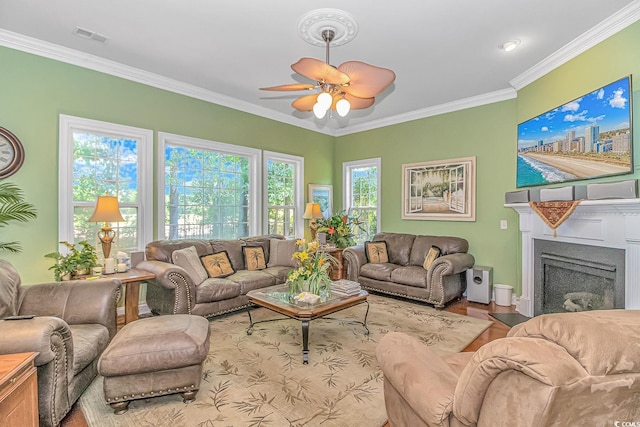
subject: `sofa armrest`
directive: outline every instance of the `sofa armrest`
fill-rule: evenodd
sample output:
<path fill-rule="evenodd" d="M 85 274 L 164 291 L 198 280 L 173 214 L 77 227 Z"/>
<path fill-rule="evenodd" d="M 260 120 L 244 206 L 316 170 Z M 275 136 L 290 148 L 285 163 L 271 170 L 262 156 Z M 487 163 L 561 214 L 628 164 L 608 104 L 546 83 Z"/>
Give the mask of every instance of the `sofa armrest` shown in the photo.
<path fill-rule="evenodd" d="M 354 281 L 358 281 L 359 274 L 361 266 L 367 263 L 367 260 L 364 247 L 363 245 L 359 245 L 346 248 L 343 251 L 343 260 L 345 264 L 347 279 Z"/>
<path fill-rule="evenodd" d="M 173 264 L 161 261 L 153 260 L 146 260 L 139 263 L 136 268 L 148 271 L 155 274 L 155 279 L 148 281 L 150 286 L 156 286 L 173 292 L 174 301 L 173 306 L 173 314 L 187 313 L 190 314 L 191 310 L 195 303 L 196 286 L 189 275 L 183 268 Z"/>
<path fill-rule="evenodd" d="M 100 324 L 108 328 L 111 339 L 115 335 L 117 320 L 117 304 L 122 294 L 122 286 L 120 281 L 116 279 L 101 279 L 97 280 L 77 280 L 40 284 L 22 287 L 22 299 L 19 311 L 20 314 L 33 314 L 37 316 L 54 316 L 60 318 L 70 325 L 85 324 Z"/>
<path fill-rule="evenodd" d="M 68 324 L 58 317 L 43 316 L 24 320 L 0 320 L 0 353 L 7 354 L 12 353 L 35 352 L 39 353 L 35 360 L 35 366 L 45 365 L 56 357 L 56 353 L 65 354 L 68 366 L 71 366 L 73 358 L 73 342 Z"/>
<path fill-rule="evenodd" d="M 383 337 L 376 349 L 376 357 L 383 372 L 385 381 L 391 385 L 410 407 L 412 411 L 424 421 L 426 425 L 449 425 L 446 421 L 453 409 L 453 399 L 458 377 L 448 364 L 425 345 L 412 337 L 400 332 L 390 332 Z M 403 408 L 388 408 L 387 411 L 394 410 L 402 411 Z M 393 414 L 389 414 L 390 421 L 394 418 Z"/>
<path fill-rule="evenodd" d="M 470 253 L 455 253 L 437 257 L 429 269 L 430 275 L 435 273 L 441 275 L 449 275 L 458 274 L 464 272 L 475 264 L 475 258 Z"/>

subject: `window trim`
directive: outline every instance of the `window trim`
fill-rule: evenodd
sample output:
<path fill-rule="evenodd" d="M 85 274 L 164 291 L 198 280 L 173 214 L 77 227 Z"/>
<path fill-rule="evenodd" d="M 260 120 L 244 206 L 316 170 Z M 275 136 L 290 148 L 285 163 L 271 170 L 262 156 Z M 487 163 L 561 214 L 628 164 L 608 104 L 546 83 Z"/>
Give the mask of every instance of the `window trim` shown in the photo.
<path fill-rule="evenodd" d="M 350 212 L 352 207 L 351 170 L 353 169 L 367 167 L 376 167 L 378 172 L 377 179 L 377 204 L 376 208 L 377 224 L 376 234 L 380 232 L 382 223 L 381 208 L 381 158 L 375 158 L 365 159 L 347 162 L 343 162 L 343 172 L 342 176 L 343 188 L 343 205 L 344 209 Z"/>
<path fill-rule="evenodd" d="M 146 244 L 153 239 L 153 130 L 61 114 L 59 114 L 59 129 L 58 210 L 59 214 L 58 223 L 58 240 L 74 242 L 73 215 L 73 130 L 78 131 L 103 134 L 117 137 L 131 138 L 139 141 L 138 154 L 138 211 L 137 232 L 138 250 L 144 250 Z"/>
<path fill-rule="evenodd" d="M 263 171 L 262 175 L 263 191 L 263 207 L 262 211 L 263 219 L 262 224 L 263 230 L 268 230 L 268 181 L 267 183 L 268 175 L 267 162 L 270 160 L 278 162 L 291 163 L 294 165 L 294 204 L 296 211 L 294 226 L 294 237 L 304 236 L 304 219 L 301 217 L 304 212 L 304 157 L 269 151 L 264 150 L 263 153 Z"/>
<path fill-rule="evenodd" d="M 166 210 L 165 197 L 165 148 L 167 144 L 178 145 L 184 147 L 220 152 L 225 154 L 245 156 L 249 158 L 249 188 L 255 188 L 255 192 L 249 192 L 249 217 L 259 219 L 261 214 L 262 189 L 258 180 L 262 173 L 261 150 L 252 148 L 192 137 L 164 132 L 158 132 L 157 163 L 157 190 L 158 194 L 157 211 L 157 235 L 159 240 L 166 239 L 165 230 Z M 262 231 L 262 220 L 249 221 L 249 236 L 261 235 Z"/>

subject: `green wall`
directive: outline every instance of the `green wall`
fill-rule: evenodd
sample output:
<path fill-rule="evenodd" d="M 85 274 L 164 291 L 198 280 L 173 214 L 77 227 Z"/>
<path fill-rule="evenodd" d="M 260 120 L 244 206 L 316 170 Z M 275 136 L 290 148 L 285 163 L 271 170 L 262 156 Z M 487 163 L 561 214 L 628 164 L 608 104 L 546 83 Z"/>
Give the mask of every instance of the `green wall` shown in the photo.
<path fill-rule="evenodd" d="M 50 261 L 42 256 L 58 249 L 58 128 L 59 114 L 65 114 L 222 142 L 291 154 L 305 157 L 305 183 L 331 183 L 333 171 L 333 137 L 148 86 L 64 63 L 6 48 L 0 47 L 0 124 L 18 136 L 25 147 L 26 160 L 19 172 L 7 179 L 22 188 L 28 201 L 34 204 L 38 211 L 38 218 L 26 224 L 13 223 L 1 231 L 3 241 L 20 240 L 24 250 L 19 256 L 2 252 L 1 257 L 13 263 L 21 274 L 24 283 L 34 283 L 49 280 L 54 276 L 48 269 Z M 157 196 L 154 183 L 154 201 Z"/>

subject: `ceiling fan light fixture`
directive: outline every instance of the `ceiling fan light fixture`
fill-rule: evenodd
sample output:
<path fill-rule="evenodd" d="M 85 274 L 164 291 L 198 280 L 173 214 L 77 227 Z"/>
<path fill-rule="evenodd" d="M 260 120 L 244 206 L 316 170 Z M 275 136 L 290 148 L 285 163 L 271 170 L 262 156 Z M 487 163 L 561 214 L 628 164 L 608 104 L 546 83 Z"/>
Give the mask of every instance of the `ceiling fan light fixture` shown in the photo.
<path fill-rule="evenodd" d="M 323 92 L 318 95 L 317 99 L 317 103 L 321 106 L 326 110 L 331 107 L 332 101 L 332 95 L 327 92 Z"/>
<path fill-rule="evenodd" d="M 324 108 L 321 104 L 317 103 L 313 106 L 313 112 L 316 118 L 320 119 L 324 118 L 328 110 L 328 108 Z"/>
<path fill-rule="evenodd" d="M 351 107 L 350 103 L 347 99 L 343 98 L 336 103 L 336 110 L 339 116 L 341 117 L 345 117 L 349 112 Z"/>

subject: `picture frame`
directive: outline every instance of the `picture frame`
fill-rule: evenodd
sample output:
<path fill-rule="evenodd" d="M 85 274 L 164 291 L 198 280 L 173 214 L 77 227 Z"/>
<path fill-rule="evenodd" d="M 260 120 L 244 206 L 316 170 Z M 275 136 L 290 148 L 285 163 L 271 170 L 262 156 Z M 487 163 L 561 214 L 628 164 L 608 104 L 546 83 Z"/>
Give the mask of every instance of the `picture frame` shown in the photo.
<path fill-rule="evenodd" d="M 632 105 L 633 107 L 631 75 L 600 87 L 582 96 L 519 124 L 518 126 L 516 187 L 519 188 L 633 173 L 633 136 Z"/>
<path fill-rule="evenodd" d="M 309 203 L 319 203 L 323 214 L 324 218 L 330 218 L 333 213 L 333 202 L 332 185 L 309 184 L 308 189 L 308 199 Z"/>
<path fill-rule="evenodd" d="M 476 157 L 461 158 L 406 164 L 402 164 L 402 219 L 413 220 L 475 221 L 476 165 Z"/>

